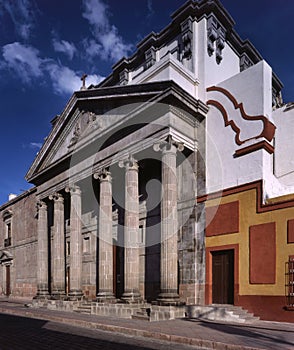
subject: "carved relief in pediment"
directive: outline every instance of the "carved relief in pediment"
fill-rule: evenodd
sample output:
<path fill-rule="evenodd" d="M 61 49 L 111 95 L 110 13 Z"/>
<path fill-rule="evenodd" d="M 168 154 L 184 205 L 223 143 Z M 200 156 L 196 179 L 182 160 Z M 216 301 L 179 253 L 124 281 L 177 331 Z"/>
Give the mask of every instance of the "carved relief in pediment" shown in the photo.
<path fill-rule="evenodd" d="M 102 117 L 101 115 L 97 115 L 94 113 L 95 112 L 82 110 L 76 123 L 73 130 L 72 137 L 70 140 L 69 147 L 73 146 L 77 143 L 79 139 L 87 135 L 93 131 L 98 130 L 103 128 L 103 122 Z"/>

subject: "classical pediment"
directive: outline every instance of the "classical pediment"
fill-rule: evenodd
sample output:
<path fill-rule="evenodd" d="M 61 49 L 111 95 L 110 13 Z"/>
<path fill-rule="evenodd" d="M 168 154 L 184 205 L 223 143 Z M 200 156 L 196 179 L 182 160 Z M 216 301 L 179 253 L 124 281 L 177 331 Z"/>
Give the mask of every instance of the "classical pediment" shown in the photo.
<path fill-rule="evenodd" d="M 7 251 L 3 251 L 1 252 L 0 253 L 0 264 L 2 264 L 10 262 L 14 259 L 13 258 L 12 254 Z"/>
<path fill-rule="evenodd" d="M 81 150 L 97 142 L 114 142 L 125 136 L 125 130 L 128 128 L 130 134 L 133 128 L 128 126 L 140 123 L 146 123 L 148 119 L 153 118 L 160 112 L 157 108 L 150 112 L 148 108 L 156 103 L 160 103 L 166 99 L 170 104 L 170 98 L 176 99 L 182 105 L 184 100 L 187 108 L 205 113 L 205 109 L 199 101 L 194 99 L 177 85 L 171 81 L 165 81 L 134 85 L 91 89 L 76 92 L 68 103 L 63 113 L 54 120 L 53 127 L 50 133 L 26 176 L 27 181 L 37 184 L 41 183 L 35 179 L 43 179 L 54 176 L 68 168 L 72 155 L 77 153 Z M 112 140 L 108 139 L 112 134 Z"/>

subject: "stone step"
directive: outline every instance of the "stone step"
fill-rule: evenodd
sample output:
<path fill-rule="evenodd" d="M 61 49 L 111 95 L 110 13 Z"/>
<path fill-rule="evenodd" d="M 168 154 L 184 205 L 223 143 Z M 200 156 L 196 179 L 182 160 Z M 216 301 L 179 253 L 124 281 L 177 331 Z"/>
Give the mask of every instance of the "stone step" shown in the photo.
<path fill-rule="evenodd" d="M 91 314 L 91 304 L 89 303 L 83 303 L 80 305 L 76 307 L 78 308 L 74 310 L 74 312 L 87 314 Z"/>
<path fill-rule="evenodd" d="M 150 317 L 148 315 L 144 315 L 134 314 L 136 315 L 132 315 L 132 319 L 139 320 L 150 321 Z"/>
<path fill-rule="evenodd" d="M 132 319 L 138 319 L 143 320 L 150 321 L 150 308 L 148 307 L 142 307 L 138 310 L 136 310 L 136 312 L 132 315 Z"/>
<path fill-rule="evenodd" d="M 230 305 L 214 304 L 209 305 L 205 306 L 194 305 L 189 307 L 188 317 L 204 319 L 225 322 L 239 322 L 237 323 L 253 322 L 259 320 L 259 318 L 250 313 L 246 310 L 239 306 Z"/>

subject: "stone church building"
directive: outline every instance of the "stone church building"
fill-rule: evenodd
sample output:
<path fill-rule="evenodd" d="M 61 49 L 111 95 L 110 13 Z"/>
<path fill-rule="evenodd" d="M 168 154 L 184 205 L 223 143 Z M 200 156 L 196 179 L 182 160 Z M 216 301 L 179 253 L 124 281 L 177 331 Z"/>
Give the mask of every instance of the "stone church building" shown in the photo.
<path fill-rule="evenodd" d="M 123 58 L 114 66 L 111 74 L 97 86 L 86 86 L 86 75 L 82 79 L 82 87 L 72 95 L 62 113 L 52 120 L 52 129 L 25 177 L 35 187 L 0 206 L 0 295 L 14 298 L 32 299 L 37 304 L 72 309 L 86 302 L 95 314 L 115 313 L 124 316 L 130 316 L 139 304 L 149 305 L 159 312 L 166 307 L 178 308 L 216 304 L 229 304 L 242 306 L 261 318 L 293 322 L 294 294 L 294 146 L 292 140 L 294 129 L 294 104 L 282 102 L 282 83 L 249 40 L 242 40 L 234 29 L 234 21 L 219 1 L 190 0 L 172 14 L 170 24 L 159 33 L 152 33 L 138 44 L 136 52 L 130 58 Z"/>

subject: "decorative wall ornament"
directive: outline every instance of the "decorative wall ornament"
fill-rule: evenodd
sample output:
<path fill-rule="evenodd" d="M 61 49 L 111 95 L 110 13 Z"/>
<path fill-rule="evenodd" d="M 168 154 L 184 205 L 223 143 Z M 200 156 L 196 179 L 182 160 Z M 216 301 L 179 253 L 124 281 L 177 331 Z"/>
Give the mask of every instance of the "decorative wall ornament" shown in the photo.
<path fill-rule="evenodd" d="M 208 87 L 207 92 L 218 92 L 224 95 L 228 100 L 229 104 L 226 104 L 226 108 L 222 103 L 214 99 L 207 100 L 207 105 L 211 105 L 218 109 L 221 113 L 224 119 L 225 127 L 230 126 L 235 134 L 235 142 L 237 146 L 244 145 L 247 141 L 254 140 L 260 141 L 263 137 L 265 140 L 261 142 L 256 142 L 260 147 L 256 149 L 252 148 L 251 144 L 249 151 L 254 151 L 258 149 L 263 148 L 269 152 L 269 153 L 273 153 L 274 149 L 270 143 L 273 139 L 275 134 L 276 127 L 273 123 L 269 121 L 267 117 L 263 115 L 255 115 L 251 116 L 246 113 L 244 108 L 243 103 L 239 103 L 231 93 L 227 90 L 223 88 L 215 86 L 213 86 L 209 88 Z M 257 131 L 252 131 L 252 136 L 242 139 L 241 138 L 241 127 L 232 119 L 232 115 L 234 110 L 236 110 L 240 113 L 240 117 L 244 120 L 251 123 L 258 122 L 262 122 L 262 127 Z M 239 149 L 236 153 L 236 156 L 243 155 L 243 153 Z M 246 151 L 244 154 L 248 153 L 246 147 L 244 148 Z"/>
<path fill-rule="evenodd" d="M 207 45 L 208 55 L 211 56 L 212 56 L 215 50 L 214 45 L 218 35 L 217 28 L 218 23 L 217 20 L 214 15 L 211 15 L 207 20 Z"/>
<path fill-rule="evenodd" d="M 225 46 L 226 31 L 224 28 L 213 14 L 212 14 L 208 17 L 207 22 L 207 46 L 208 56 L 212 56 L 215 51 L 216 59 L 217 64 L 220 64 L 223 58 L 222 53 L 223 50 Z"/>
<path fill-rule="evenodd" d="M 156 51 L 154 47 L 152 45 L 152 47 L 148 49 L 145 53 L 145 70 L 149 69 L 149 68 L 155 64 L 156 60 Z"/>
<path fill-rule="evenodd" d="M 253 63 L 250 59 L 246 53 L 245 54 L 244 52 L 240 58 L 240 70 L 241 72 L 247 69 L 251 66 L 253 65 Z"/>
<path fill-rule="evenodd" d="M 285 105 L 284 104 L 282 95 L 281 91 L 277 91 L 273 86 L 272 91 L 272 105 L 274 110 L 278 108 L 280 108 Z"/>
<path fill-rule="evenodd" d="M 193 35 L 192 20 L 190 16 L 188 19 L 184 21 L 181 25 L 181 51 L 180 49 L 181 55 L 181 61 L 185 60 L 183 59 L 190 60 L 192 57 L 192 43 Z"/>
<path fill-rule="evenodd" d="M 70 143 L 68 147 L 71 147 L 77 143 L 80 138 L 85 136 L 95 130 L 100 129 L 101 129 L 103 125 L 102 122 L 101 118 L 93 112 L 91 111 L 83 111 L 85 110 L 81 111 L 78 119 L 76 123 L 73 131 L 73 135 L 70 141 Z"/>
<path fill-rule="evenodd" d="M 127 85 L 129 81 L 129 73 L 128 69 L 124 68 L 126 69 L 123 69 L 123 71 L 119 73 L 119 85 Z"/>

